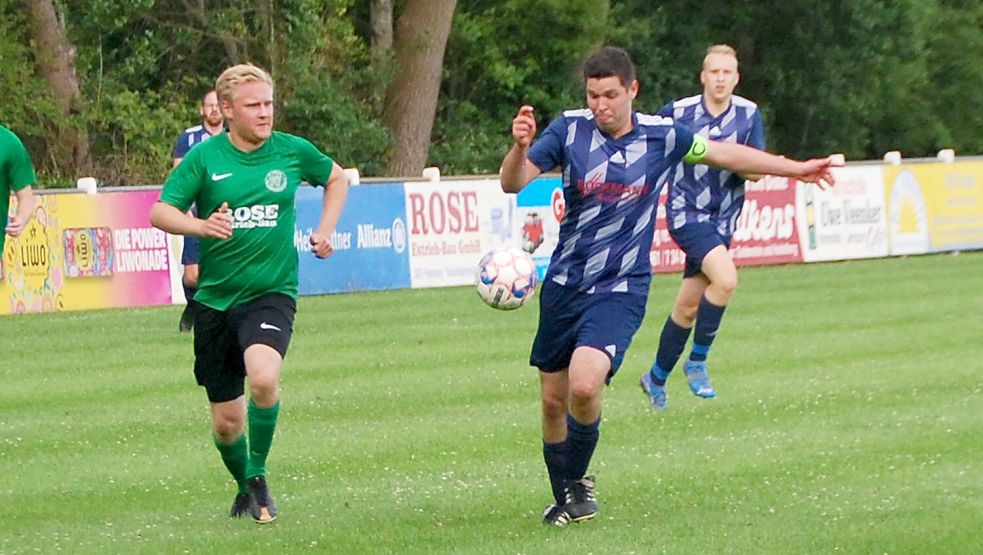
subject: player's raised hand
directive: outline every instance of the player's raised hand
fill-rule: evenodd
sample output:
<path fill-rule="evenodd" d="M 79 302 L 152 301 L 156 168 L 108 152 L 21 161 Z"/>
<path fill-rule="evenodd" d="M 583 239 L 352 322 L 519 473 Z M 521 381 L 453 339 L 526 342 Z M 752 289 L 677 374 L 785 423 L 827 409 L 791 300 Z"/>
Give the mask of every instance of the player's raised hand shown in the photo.
<path fill-rule="evenodd" d="M 528 105 L 523 105 L 519 110 L 518 115 L 513 119 L 512 126 L 512 133 L 516 144 L 521 147 L 528 147 L 531 143 L 536 133 L 536 122 L 533 114 L 534 108 Z"/>
<path fill-rule="evenodd" d="M 212 213 L 205 221 L 205 227 L 203 236 L 224 239 L 231 237 L 233 231 L 232 224 L 232 215 L 229 209 L 228 202 L 223 202 L 219 209 Z"/>
<path fill-rule="evenodd" d="M 333 252 L 333 247 L 331 243 L 331 235 L 327 233 L 317 230 L 315 230 L 310 237 L 310 244 L 316 257 L 320 259 L 324 259 L 330 256 Z"/>
<path fill-rule="evenodd" d="M 817 184 L 822 191 L 835 185 L 835 179 L 830 168 L 842 166 L 842 160 L 834 156 L 825 157 L 825 158 L 813 159 L 802 162 L 803 166 L 802 170 L 798 176 L 798 179 L 804 182 L 813 183 Z"/>

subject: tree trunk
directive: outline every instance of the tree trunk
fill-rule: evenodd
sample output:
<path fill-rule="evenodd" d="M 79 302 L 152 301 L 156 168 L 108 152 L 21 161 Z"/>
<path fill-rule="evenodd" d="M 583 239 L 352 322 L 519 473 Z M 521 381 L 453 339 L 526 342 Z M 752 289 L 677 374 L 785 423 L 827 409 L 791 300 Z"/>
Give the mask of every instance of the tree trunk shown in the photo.
<path fill-rule="evenodd" d="M 373 64 L 378 68 L 384 70 L 388 64 L 393 45 L 393 0 L 371 0 L 370 9 L 371 31 L 372 31 L 371 46 Z"/>
<path fill-rule="evenodd" d="M 51 159 L 61 174 L 73 176 L 89 168 L 88 138 L 84 132 L 74 125 L 77 116 L 82 110 L 82 102 L 75 64 L 76 49 L 68 40 L 64 25 L 52 0 L 25 0 L 29 26 L 29 33 L 36 50 L 36 70 L 45 82 L 52 100 L 58 108 L 62 118 L 54 124 L 47 146 Z"/>
<path fill-rule="evenodd" d="M 389 173 L 394 176 L 419 176 L 424 167 L 429 153 L 430 137 L 435 117 L 445 49 L 457 0 L 407 0 L 404 11 L 397 21 L 394 40 L 395 55 L 397 66 L 395 78 L 387 89 L 382 118 L 383 124 L 392 131 L 395 140 L 394 151 L 389 163 Z"/>

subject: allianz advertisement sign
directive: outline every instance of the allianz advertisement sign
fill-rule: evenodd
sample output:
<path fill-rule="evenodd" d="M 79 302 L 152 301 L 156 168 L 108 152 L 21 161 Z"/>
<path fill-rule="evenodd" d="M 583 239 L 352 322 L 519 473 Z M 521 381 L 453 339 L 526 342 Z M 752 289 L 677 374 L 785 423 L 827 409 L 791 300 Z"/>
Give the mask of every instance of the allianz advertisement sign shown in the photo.
<path fill-rule="evenodd" d="M 326 260 L 318 260 L 311 251 L 309 239 L 318 224 L 322 206 L 323 188 L 299 187 L 296 197 L 297 217 L 294 240 L 299 256 L 299 294 L 304 295 L 369 290 L 410 288 L 410 265 L 406 223 L 405 197 L 403 183 L 351 187 L 349 191 L 345 208 L 332 239 L 334 253 Z"/>

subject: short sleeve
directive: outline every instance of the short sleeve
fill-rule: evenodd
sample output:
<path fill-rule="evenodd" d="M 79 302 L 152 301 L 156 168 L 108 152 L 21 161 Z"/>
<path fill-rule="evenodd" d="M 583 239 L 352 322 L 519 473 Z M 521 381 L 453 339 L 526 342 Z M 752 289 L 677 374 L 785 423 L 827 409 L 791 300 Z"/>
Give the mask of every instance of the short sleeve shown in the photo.
<path fill-rule="evenodd" d="M 670 156 L 675 163 L 682 161 L 689 155 L 691 150 L 694 146 L 696 136 L 690 128 L 680 123 L 673 121 L 671 132 L 674 136 L 673 147 Z"/>
<path fill-rule="evenodd" d="M 314 186 L 324 186 L 329 178 L 335 164 L 332 158 L 323 153 L 309 141 L 300 137 L 294 137 L 299 157 L 302 179 Z"/>
<path fill-rule="evenodd" d="M 18 137 L 11 132 L 10 135 L 11 139 L 10 144 L 11 151 L 9 155 L 8 177 L 8 182 L 12 191 L 18 191 L 28 186 L 36 183 L 36 175 L 31 160 L 27 151 L 23 144 Z"/>
<path fill-rule="evenodd" d="M 175 143 L 172 153 L 172 158 L 184 158 L 190 149 L 189 140 L 189 134 L 184 131 Z"/>
<path fill-rule="evenodd" d="M 657 114 L 659 116 L 673 118 L 674 116 L 674 102 L 669 102 L 658 111 Z"/>
<path fill-rule="evenodd" d="M 206 170 L 198 149 L 191 149 L 182 161 L 170 173 L 164 183 L 159 200 L 175 207 L 182 211 L 187 211 L 195 201 L 200 191 L 206 175 Z"/>
<path fill-rule="evenodd" d="M 562 164 L 564 157 L 564 147 L 567 130 L 566 117 L 560 116 L 553 121 L 533 144 L 529 151 L 527 158 L 538 168 L 543 172 L 547 172 Z"/>

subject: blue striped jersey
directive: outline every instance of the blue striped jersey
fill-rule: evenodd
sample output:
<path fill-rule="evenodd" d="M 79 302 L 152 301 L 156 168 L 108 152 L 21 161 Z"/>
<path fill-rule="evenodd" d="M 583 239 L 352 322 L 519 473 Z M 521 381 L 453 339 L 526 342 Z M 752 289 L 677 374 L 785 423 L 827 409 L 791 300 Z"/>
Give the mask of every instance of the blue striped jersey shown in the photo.
<path fill-rule="evenodd" d="M 744 178 L 727 170 L 710 167 L 702 164 L 691 165 L 687 164 L 677 170 L 669 187 L 666 209 L 669 229 L 677 229 L 688 223 L 708 222 L 714 225 L 721 236 L 729 239 L 733 234 L 744 200 Z M 737 95 L 732 96 L 729 108 L 717 117 L 707 113 L 702 94 L 670 102 L 659 111 L 659 115 L 669 117 L 693 130 L 696 134 L 715 141 L 743 144 L 761 150 L 765 148 L 765 133 L 760 111 L 755 103 Z"/>
<path fill-rule="evenodd" d="M 189 150 L 194 146 L 206 140 L 212 136 L 203 125 L 197 125 L 192 127 L 185 129 L 176 142 L 172 152 L 172 158 L 184 158 Z"/>
<path fill-rule="evenodd" d="M 589 109 L 568 110 L 551 123 L 529 150 L 528 159 L 544 172 L 561 167 L 565 212 L 560 224 L 558 243 L 552 255 L 545 279 L 589 293 L 616 292 L 647 294 L 651 276 L 650 253 L 656 208 L 660 192 L 693 144 L 693 132 L 665 117 L 633 113 L 633 130 L 616 140 L 599 130 Z"/>

